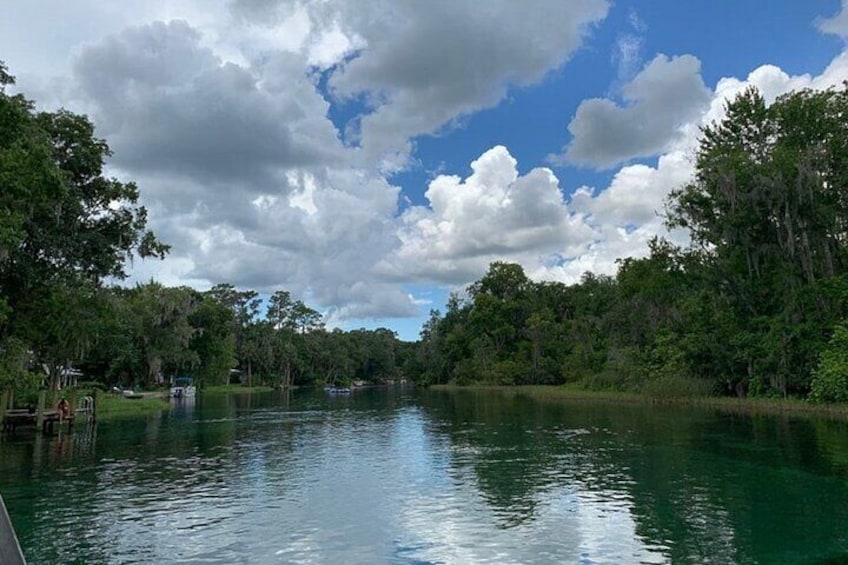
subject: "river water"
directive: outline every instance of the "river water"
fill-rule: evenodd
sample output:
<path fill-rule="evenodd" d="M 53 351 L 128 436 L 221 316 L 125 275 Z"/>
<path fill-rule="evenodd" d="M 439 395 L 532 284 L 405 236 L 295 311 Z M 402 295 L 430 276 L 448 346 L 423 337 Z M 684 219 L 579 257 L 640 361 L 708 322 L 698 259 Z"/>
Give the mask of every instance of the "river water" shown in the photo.
<path fill-rule="evenodd" d="M 687 409 L 574 401 L 542 402 L 492 391 L 433 392 L 410 389 L 370 389 L 335 398 L 320 392 L 205 395 L 157 416 L 100 422 L 96 428 L 45 439 L 23 434 L 0 442 L 0 487 L 29 563 L 326 563 L 330 564 L 535 563 L 848 563 L 848 424 L 824 420 L 730 415 Z"/>

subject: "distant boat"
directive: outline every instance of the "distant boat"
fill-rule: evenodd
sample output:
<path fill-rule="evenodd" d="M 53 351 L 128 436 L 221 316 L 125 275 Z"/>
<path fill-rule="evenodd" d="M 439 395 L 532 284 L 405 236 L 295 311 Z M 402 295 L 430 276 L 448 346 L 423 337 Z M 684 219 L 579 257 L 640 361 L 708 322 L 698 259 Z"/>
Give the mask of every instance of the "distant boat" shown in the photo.
<path fill-rule="evenodd" d="M 181 398 L 194 397 L 196 394 L 196 388 L 193 384 L 193 379 L 189 377 L 179 377 L 174 380 L 174 386 L 171 387 L 170 391 L 172 398 Z"/>
<path fill-rule="evenodd" d="M 324 389 L 325 392 L 332 395 L 343 394 L 351 394 L 351 388 L 347 387 L 326 386 Z"/>

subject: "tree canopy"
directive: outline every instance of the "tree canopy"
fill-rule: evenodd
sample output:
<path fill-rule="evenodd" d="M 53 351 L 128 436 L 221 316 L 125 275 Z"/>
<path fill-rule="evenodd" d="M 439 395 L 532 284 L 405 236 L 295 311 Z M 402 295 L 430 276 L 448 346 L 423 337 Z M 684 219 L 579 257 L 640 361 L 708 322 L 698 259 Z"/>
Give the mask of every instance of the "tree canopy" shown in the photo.
<path fill-rule="evenodd" d="M 622 258 L 615 278 L 586 274 L 578 285 L 528 282 L 518 265 L 493 264 L 488 274 L 468 288 L 468 299 L 453 298 L 444 316 L 435 311 L 421 333 L 420 377 L 428 382 L 481 381 L 505 383 L 576 382 L 595 388 L 736 394 L 806 395 L 813 387 L 817 400 L 848 399 L 848 390 L 835 392 L 848 381 L 848 367 L 839 355 L 848 303 L 848 92 L 843 88 L 823 91 L 806 90 L 786 95 L 769 104 L 754 88 L 744 92 L 727 104 L 725 119 L 705 127 L 695 159 L 696 171 L 691 182 L 671 193 L 666 207 L 669 226 L 690 230 L 692 245 L 682 250 L 663 240 L 653 240 L 647 258 Z"/>
<path fill-rule="evenodd" d="M 146 229 L 147 211 L 138 204 L 139 193 L 137 186 L 104 175 L 104 164 L 111 152 L 106 142 L 95 137 L 93 125 L 87 118 L 67 111 L 37 112 L 33 103 L 21 95 L 6 92 L 15 81 L 0 62 L 0 298 L 0 345 L 18 339 L 32 349 L 37 362 L 55 368 L 78 356 L 92 341 L 87 324 L 70 322 L 83 320 L 87 309 L 84 305 L 106 278 L 123 279 L 127 260 L 133 257 L 163 257 L 169 248 Z"/>

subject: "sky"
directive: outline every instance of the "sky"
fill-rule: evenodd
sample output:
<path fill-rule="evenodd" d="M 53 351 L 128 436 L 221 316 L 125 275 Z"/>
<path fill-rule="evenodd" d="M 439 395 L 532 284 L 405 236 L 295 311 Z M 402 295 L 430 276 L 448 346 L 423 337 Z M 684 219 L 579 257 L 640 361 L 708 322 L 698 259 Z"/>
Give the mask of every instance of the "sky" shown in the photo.
<path fill-rule="evenodd" d="M 205 290 L 222 281 L 267 295 L 281 288 L 322 312 L 329 327 L 390 327 L 403 339 L 414 340 L 432 308 L 443 308 L 448 296 L 483 276 L 492 261 L 519 262 L 532 279 L 574 283 L 585 271 L 614 275 L 617 258 L 645 256 L 649 239 L 659 235 L 685 246 L 687 234 L 667 231 L 662 216 L 666 195 L 691 177 L 700 128 L 723 117 L 725 101 L 755 85 L 769 101 L 796 89 L 840 87 L 848 77 L 848 0 L 699 1 L 516 0 L 137 0 L 29 0 L 12 2 L 0 22 L 0 58 L 17 78 L 17 87 L 45 111 L 63 107 L 89 116 L 113 151 L 107 174 L 138 183 L 154 232 L 173 248 L 165 261 L 134 260 L 127 284 L 151 280 Z"/>

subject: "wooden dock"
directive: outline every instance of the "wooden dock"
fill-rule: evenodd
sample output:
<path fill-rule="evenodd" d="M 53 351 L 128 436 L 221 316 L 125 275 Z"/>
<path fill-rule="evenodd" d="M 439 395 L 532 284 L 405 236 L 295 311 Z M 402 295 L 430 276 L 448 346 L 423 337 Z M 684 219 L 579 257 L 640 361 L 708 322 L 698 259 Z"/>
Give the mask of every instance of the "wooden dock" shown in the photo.
<path fill-rule="evenodd" d="M 4 431 L 14 431 L 18 426 L 39 425 L 38 421 L 39 417 L 38 412 L 31 412 L 25 409 L 16 409 L 14 410 L 7 410 L 3 419 L 3 423 Z M 74 424 L 75 414 L 69 414 L 63 417 L 61 413 L 57 410 L 43 410 L 41 414 L 41 433 L 52 434 L 56 425 L 60 425 L 66 422 L 70 427 Z"/>
<path fill-rule="evenodd" d="M 72 404 L 63 401 L 54 409 L 45 408 L 46 391 L 40 391 L 37 407 L 31 407 L 27 409 L 11 409 L 8 393 L 4 393 L 0 407 L 0 431 L 7 432 L 13 432 L 19 427 L 35 427 L 37 431 L 47 434 L 53 434 L 56 428 L 66 424 L 70 431 L 77 417 L 88 423 L 94 423 L 96 419 L 96 396 L 86 396 L 81 399 L 80 407 L 75 409 Z"/>
<path fill-rule="evenodd" d="M 2 497 L 0 495 L 0 564 L 5 565 L 26 565 L 26 563 Z"/>

